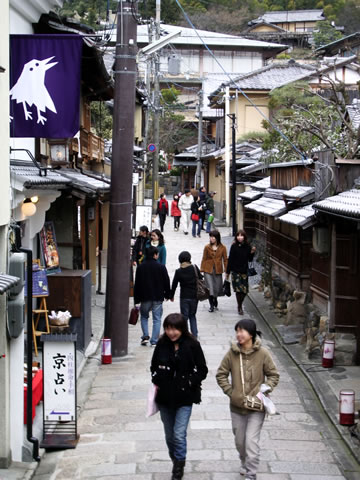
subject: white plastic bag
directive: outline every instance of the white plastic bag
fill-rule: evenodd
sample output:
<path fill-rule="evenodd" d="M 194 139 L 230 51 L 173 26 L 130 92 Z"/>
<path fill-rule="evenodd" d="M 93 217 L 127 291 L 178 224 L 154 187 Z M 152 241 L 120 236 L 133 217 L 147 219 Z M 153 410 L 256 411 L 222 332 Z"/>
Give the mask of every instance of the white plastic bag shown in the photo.
<path fill-rule="evenodd" d="M 160 222 L 159 215 L 157 215 L 154 217 L 153 224 L 153 229 L 159 229 L 160 227 Z"/>
<path fill-rule="evenodd" d="M 269 396 L 267 396 L 264 394 L 272 389 L 267 385 L 263 383 L 260 388 L 260 392 L 256 395 L 262 401 L 264 405 L 265 411 L 268 415 L 274 415 L 278 414 L 275 404 L 272 401 Z"/>
<path fill-rule="evenodd" d="M 151 383 L 150 388 L 149 386 L 147 401 L 147 406 L 146 417 L 149 417 L 157 413 L 159 410 L 158 406 L 155 400 L 158 387 L 153 383 Z"/>

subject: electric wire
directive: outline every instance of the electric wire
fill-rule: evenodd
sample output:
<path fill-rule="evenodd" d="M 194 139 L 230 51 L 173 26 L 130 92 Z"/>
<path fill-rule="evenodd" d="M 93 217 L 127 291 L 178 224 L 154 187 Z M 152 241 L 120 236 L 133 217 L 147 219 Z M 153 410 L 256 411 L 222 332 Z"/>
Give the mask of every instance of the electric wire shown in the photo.
<path fill-rule="evenodd" d="M 230 75 L 223 67 L 212 51 L 198 32 L 195 26 L 194 26 L 185 10 L 178 0 L 174 0 L 179 7 L 183 14 L 185 19 L 194 31 L 206 49 L 224 73 L 229 79 L 231 84 L 238 90 L 264 119 L 270 124 L 273 129 L 277 131 L 282 138 L 287 142 L 296 153 L 301 157 L 302 161 L 306 160 L 306 155 L 302 152 L 299 149 L 271 120 L 267 118 L 264 114 L 252 100 L 251 98 L 246 95 L 246 94 Z"/>

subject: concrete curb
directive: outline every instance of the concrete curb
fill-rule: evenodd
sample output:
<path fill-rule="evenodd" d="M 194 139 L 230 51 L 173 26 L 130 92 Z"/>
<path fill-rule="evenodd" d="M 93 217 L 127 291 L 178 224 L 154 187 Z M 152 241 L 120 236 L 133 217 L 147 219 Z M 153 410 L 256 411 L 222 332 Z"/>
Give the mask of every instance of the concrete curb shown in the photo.
<path fill-rule="evenodd" d="M 346 444 L 356 461 L 360 464 L 360 451 L 358 446 L 354 445 L 349 430 L 345 430 L 346 428 L 339 425 L 337 415 L 338 399 L 333 395 L 332 402 L 323 394 L 332 391 L 328 388 L 319 388 L 319 384 L 315 383 L 314 379 L 310 376 L 305 368 L 301 365 L 288 347 L 283 343 L 283 339 L 279 332 L 272 324 L 268 317 L 270 315 L 274 315 L 273 313 L 264 311 L 269 308 L 264 297 L 262 304 L 259 305 L 258 299 L 255 300 L 254 295 L 250 290 L 248 297 L 254 307 L 277 339 L 281 346 L 287 353 L 306 378 L 311 386 L 315 394 L 319 400 L 327 416 L 339 434 Z M 320 378 L 316 378 L 325 386 L 324 380 Z M 336 409 L 334 409 L 334 405 L 336 405 Z"/>

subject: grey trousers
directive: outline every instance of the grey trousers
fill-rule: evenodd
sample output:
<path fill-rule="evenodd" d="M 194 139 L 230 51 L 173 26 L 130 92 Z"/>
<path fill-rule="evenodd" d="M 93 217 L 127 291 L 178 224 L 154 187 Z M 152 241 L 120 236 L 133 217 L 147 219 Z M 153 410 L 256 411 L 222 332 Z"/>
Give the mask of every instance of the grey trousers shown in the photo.
<path fill-rule="evenodd" d="M 265 412 L 253 412 L 243 415 L 231 412 L 232 428 L 235 438 L 235 444 L 239 454 L 241 462 L 246 471 L 246 475 L 255 478 L 260 459 L 260 445 L 259 445 L 261 429 L 264 421 L 265 416 Z"/>

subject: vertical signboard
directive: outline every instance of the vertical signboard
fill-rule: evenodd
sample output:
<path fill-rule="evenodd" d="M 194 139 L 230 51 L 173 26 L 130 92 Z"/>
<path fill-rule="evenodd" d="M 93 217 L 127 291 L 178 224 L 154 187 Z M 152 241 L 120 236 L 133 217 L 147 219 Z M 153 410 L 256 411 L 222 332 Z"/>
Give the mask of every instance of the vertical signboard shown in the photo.
<path fill-rule="evenodd" d="M 44 421 L 74 421 L 76 418 L 76 407 L 75 344 L 74 342 L 62 342 L 44 342 L 44 357 L 43 355 L 44 364 L 43 368 L 44 372 Z"/>

